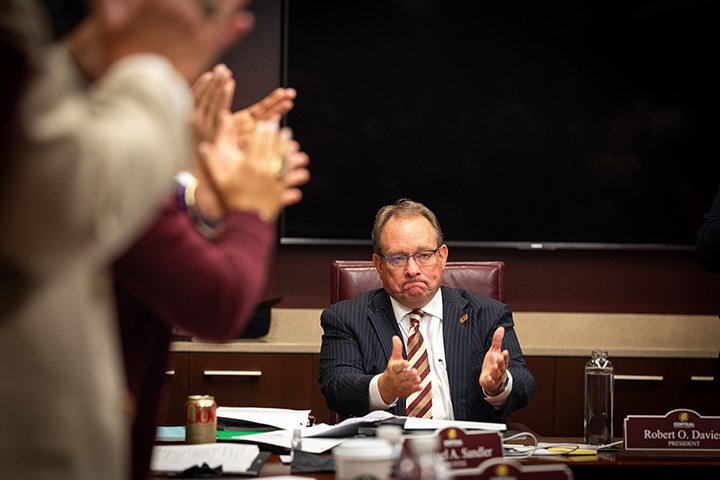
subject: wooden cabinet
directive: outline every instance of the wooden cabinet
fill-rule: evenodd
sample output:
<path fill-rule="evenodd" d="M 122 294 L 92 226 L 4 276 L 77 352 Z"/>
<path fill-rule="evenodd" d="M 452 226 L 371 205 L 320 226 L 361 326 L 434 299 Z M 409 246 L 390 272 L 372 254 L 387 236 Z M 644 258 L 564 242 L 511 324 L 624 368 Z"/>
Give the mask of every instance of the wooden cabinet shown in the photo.
<path fill-rule="evenodd" d="M 525 359 L 529 369 L 536 379 L 536 387 L 534 396 L 526 407 L 511 414 L 506 421 L 511 429 L 514 423 L 520 423 L 536 433 L 545 436 L 551 436 L 553 432 L 554 408 L 555 368 L 555 361 L 553 357 L 530 357 L 526 356 Z"/>
<path fill-rule="evenodd" d="M 301 409 L 310 409 L 318 422 L 329 422 L 331 418 L 319 389 L 318 379 L 319 361 L 319 354 L 239 353 L 172 353 L 175 366 L 186 362 L 185 379 L 182 370 L 176 369 L 173 378 L 172 394 L 168 408 L 167 424 L 184 425 L 183 409 L 186 397 L 190 394 L 204 394 L 213 395 L 219 406 L 238 406 Z"/>
<path fill-rule="evenodd" d="M 622 436 L 623 428 L 623 420 L 627 414 L 663 414 L 672 408 L 674 369 L 674 360 L 668 359 L 611 358 L 615 372 L 614 419 L 614 436 Z M 558 380 L 555 401 L 555 425 L 554 436 L 583 436 L 584 376 L 584 366 L 588 359 L 584 358 L 571 357 L 556 359 L 556 373 Z"/>
<path fill-rule="evenodd" d="M 627 415 L 637 414 L 656 415 L 662 415 L 673 409 L 674 371 L 674 359 L 661 359 L 617 358 L 613 363 L 615 371 L 615 385 L 614 416 L 613 420 L 615 437 L 621 437 L 624 433 L 624 420 Z"/>
<path fill-rule="evenodd" d="M 172 352 L 171 392 L 165 425 L 184 425 L 184 403 L 188 394 L 213 394 L 219 406 L 251 406 L 302 409 L 310 409 L 318 423 L 334 423 L 334 419 L 327 407 L 319 385 L 319 353 L 232 353 Z M 623 436 L 623 419 L 630 414 L 664 414 L 675 408 L 691 408 L 703 415 L 720 415 L 720 396 L 713 391 L 711 380 L 715 371 L 716 359 L 610 358 L 615 368 L 614 430 L 617 437 Z M 521 423 L 542 436 L 583 437 L 584 369 L 587 357 L 526 356 L 527 363 L 536 380 L 536 391 L 528 406 L 512 414 L 507 420 L 508 424 Z"/>
<path fill-rule="evenodd" d="M 311 356 L 300 354 L 199 353 L 195 353 L 191 355 L 188 384 L 191 394 L 212 394 L 219 406 L 252 406 L 303 409 L 311 409 L 311 386 L 309 381 L 311 374 Z"/>
<path fill-rule="evenodd" d="M 165 414 L 161 414 L 161 418 L 159 422 L 162 425 L 185 425 L 184 404 L 189 394 L 188 389 L 189 353 L 176 353 L 170 354 L 170 366 L 166 373 L 165 377 L 170 386 L 169 389 L 170 393 Z"/>
<path fill-rule="evenodd" d="M 677 359 L 675 363 L 675 385 L 673 403 L 673 408 L 687 408 L 692 409 L 704 416 L 720 416 L 720 393 L 713 390 L 713 379 L 716 368 L 716 360 L 700 359 Z"/>
<path fill-rule="evenodd" d="M 335 414 L 331 412 L 326 403 L 325 398 L 320 391 L 319 376 L 319 354 L 314 354 L 312 361 L 312 375 L 311 380 L 313 388 L 312 389 L 312 410 L 316 423 L 335 424 L 337 419 Z"/>
<path fill-rule="evenodd" d="M 662 415 L 675 408 L 689 408 L 697 410 L 701 415 L 718 415 L 720 408 L 720 397 L 712 391 L 710 379 L 714 372 L 715 360 L 705 359 L 625 358 L 611 358 L 615 371 L 614 422 L 614 435 L 620 438 L 623 434 L 623 423 L 626 416 L 631 414 Z M 555 416 L 553 436 L 583 436 L 584 376 L 584 366 L 587 359 L 574 357 L 556 358 Z"/>

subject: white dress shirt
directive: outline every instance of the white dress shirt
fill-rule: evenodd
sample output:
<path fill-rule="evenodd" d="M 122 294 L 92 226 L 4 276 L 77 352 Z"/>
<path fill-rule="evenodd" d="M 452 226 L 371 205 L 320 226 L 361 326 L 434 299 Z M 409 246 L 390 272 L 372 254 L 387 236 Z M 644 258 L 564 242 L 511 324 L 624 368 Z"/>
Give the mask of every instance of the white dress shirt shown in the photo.
<path fill-rule="evenodd" d="M 439 419 L 453 420 L 454 416 L 446 364 L 443 334 L 443 314 L 442 291 L 440 288 L 432 299 L 422 309 L 425 315 L 420 323 L 420 331 L 423 337 L 431 369 L 432 395 L 432 418 Z M 391 297 L 392 308 L 402 334 L 402 338 L 406 349 L 410 330 L 410 321 L 408 315 L 412 310 L 402 305 Z M 381 373 L 372 378 L 369 388 L 370 410 L 386 410 L 396 404 L 397 398 L 390 404 L 386 404 L 380 395 L 378 383 Z M 485 400 L 496 408 L 500 408 L 506 401 L 512 389 L 512 374 L 507 370 L 508 384 L 504 392 L 499 395 L 492 397 L 486 396 Z"/>

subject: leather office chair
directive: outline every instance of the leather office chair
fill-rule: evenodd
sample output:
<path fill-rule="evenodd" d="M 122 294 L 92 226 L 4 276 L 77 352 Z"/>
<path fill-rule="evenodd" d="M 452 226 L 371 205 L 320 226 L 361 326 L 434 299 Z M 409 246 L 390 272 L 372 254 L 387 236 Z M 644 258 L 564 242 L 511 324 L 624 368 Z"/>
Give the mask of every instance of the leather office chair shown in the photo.
<path fill-rule="evenodd" d="M 489 296 L 500 301 L 504 301 L 504 261 L 486 261 L 482 262 L 447 262 L 442 283 L 448 287 L 463 288 L 474 294 Z M 369 290 L 382 287 L 382 283 L 371 261 L 356 261 L 334 260 L 331 266 L 331 304 L 341 300 L 354 298 Z"/>
<path fill-rule="evenodd" d="M 486 295 L 500 301 L 504 300 L 504 261 L 485 261 L 483 262 L 447 262 L 443 278 L 443 284 L 449 287 L 463 288 L 474 294 L 481 295 Z M 340 260 L 334 260 L 331 266 L 331 304 L 341 300 L 352 299 L 369 290 L 382 287 L 382 283 L 372 261 Z M 344 419 L 338 414 L 332 411 L 336 424 Z"/>

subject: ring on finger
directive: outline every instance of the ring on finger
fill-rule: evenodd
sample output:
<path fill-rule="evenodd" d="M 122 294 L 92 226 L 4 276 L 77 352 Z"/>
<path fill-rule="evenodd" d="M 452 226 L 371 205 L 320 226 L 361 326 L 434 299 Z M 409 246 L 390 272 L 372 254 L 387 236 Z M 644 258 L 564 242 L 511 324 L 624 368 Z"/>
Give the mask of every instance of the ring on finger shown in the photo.
<path fill-rule="evenodd" d="M 201 7 L 203 11 L 206 15 L 211 15 L 217 10 L 218 4 L 217 0 L 198 0 Z"/>

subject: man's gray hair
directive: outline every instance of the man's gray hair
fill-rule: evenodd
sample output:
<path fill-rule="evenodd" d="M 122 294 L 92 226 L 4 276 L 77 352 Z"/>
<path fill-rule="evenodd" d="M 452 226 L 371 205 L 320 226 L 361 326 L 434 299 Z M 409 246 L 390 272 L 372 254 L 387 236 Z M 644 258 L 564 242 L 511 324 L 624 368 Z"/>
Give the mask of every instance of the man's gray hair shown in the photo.
<path fill-rule="evenodd" d="M 429 221 L 435 233 L 438 247 L 444 242 L 444 236 L 438 220 L 435 214 L 423 204 L 406 198 L 402 198 L 389 205 L 387 205 L 381 208 L 376 215 L 371 235 L 374 253 L 383 254 L 380 243 L 381 235 L 386 224 L 393 217 L 398 218 L 422 216 Z"/>

